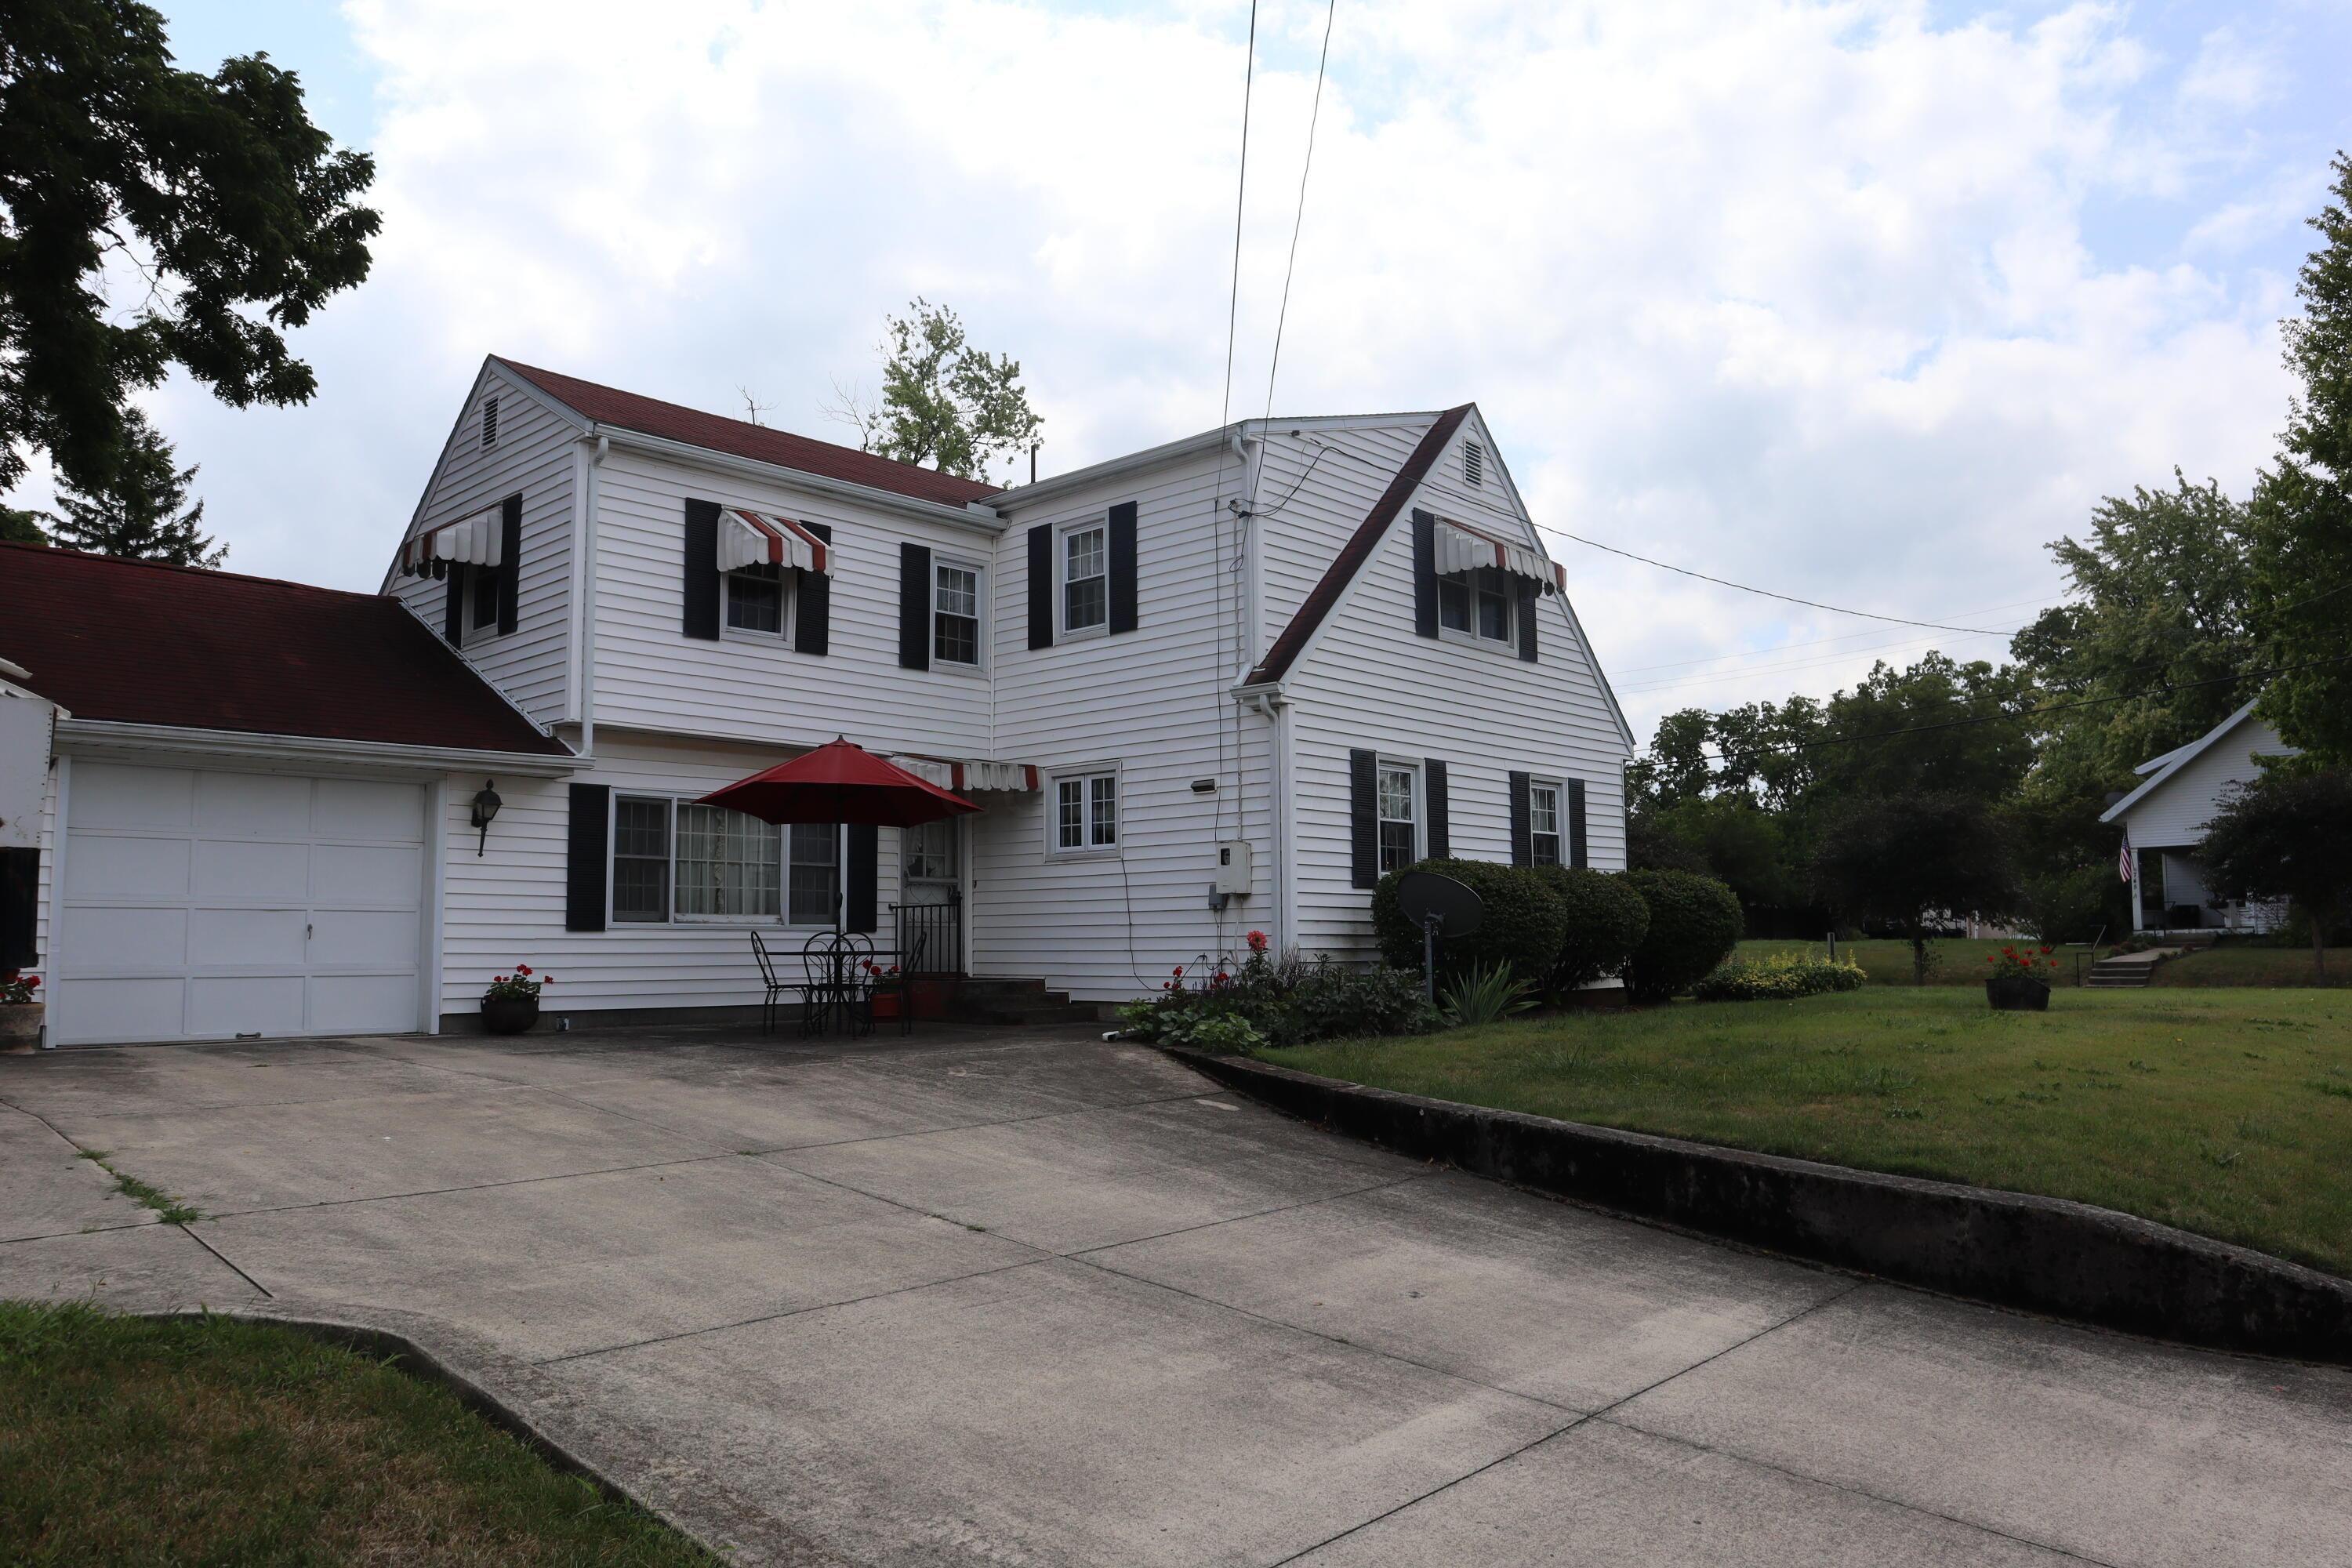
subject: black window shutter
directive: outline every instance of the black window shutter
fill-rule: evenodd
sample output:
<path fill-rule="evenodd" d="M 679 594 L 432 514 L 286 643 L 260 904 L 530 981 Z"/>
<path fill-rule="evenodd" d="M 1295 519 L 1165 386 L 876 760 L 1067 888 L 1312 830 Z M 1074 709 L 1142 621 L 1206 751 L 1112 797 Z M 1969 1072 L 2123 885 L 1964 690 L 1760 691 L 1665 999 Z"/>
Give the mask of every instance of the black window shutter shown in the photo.
<path fill-rule="evenodd" d="M 1426 853 L 1432 858 L 1450 857 L 1450 846 L 1447 769 L 1444 760 L 1428 758 L 1423 761 L 1424 793 L 1426 797 Z"/>
<path fill-rule="evenodd" d="M 501 635 L 512 634 L 518 626 L 518 603 L 520 581 L 522 497 L 519 494 L 505 498 L 501 509 L 501 591 L 497 628 Z"/>
<path fill-rule="evenodd" d="M 33 968 L 38 962 L 36 932 L 38 911 L 38 891 L 41 852 L 37 847 L 0 848 L 0 969 Z"/>
<path fill-rule="evenodd" d="M 1030 528 L 1027 539 L 1028 616 L 1028 647 L 1034 650 L 1053 646 L 1055 617 L 1054 612 L 1055 575 L 1053 526 L 1042 524 Z"/>
<path fill-rule="evenodd" d="M 1536 607 L 1538 602 L 1538 584 L 1532 578 L 1516 577 L 1510 580 L 1516 584 L 1517 596 L 1517 657 L 1521 661 L 1535 662 L 1538 661 L 1538 636 Z"/>
<path fill-rule="evenodd" d="M 1435 638 L 1439 634 L 1439 610 L 1434 534 L 1435 520 L 1432 513 L 1417 509 L 1412 512 L 1412 531 L 1413 560 L 1415 633 L 1421 637 Z"/>
<path fill-rule="evenodd" d="M 1584 784 L 1581 780 L 1571 779 L 1567 781 L 1570 850 L 1570 866 L 1581 868 L 1588 867 L 1587 824 Z"/>
<path fill-rule="evenodd" d="M 847 878 L 845 914 L 846 931 L 873 933 L 878 927 L 878 829 L 871 824 L 851 824 L 846 826 Z"/>
<path fill-rule="evenodd" d="M 444 634 L 446 641 L 453 647 L 462 646 L 465 601 L 465 589 L 467 567 L 459 563 L 449 565 L 446 573 Z"/>
<path fill-rule="evenodd" d="M 1352 885 L 1359 889 L 1375 888 L 1380 876 L 1379 864 L 1377 800 L 1377 752 L 1368 750 L 1350 750 L 1349 773 L 1352 862 Z"/>
<path fill-rule="evenodd" d="M 570 785 L 566 884 L 566 931 L 600 931 L 605 929 L 611 786 L 597 784 L 573 784 Z"/>
<path fill-rule="evenodd" d="M 717 640 L 720 634 L 720 584 L 718 563 L 718 524 L 721 508 L 715 502 L 688 499 L 684 508 L 682 633 L 690 639 Z"/>
<path fill-rule="evenodd" d="M 821 657 L 829 653 L 830 577 L 821 573 L 802 572 L 795 588 L 797 602 L 794 611 L 794 648 L 799 653 Z M 808 522 L 802 525 L 830 547 L 834 534 L 829 524 Z M 828 548 L 828 566 L 834 565 L 833 552 Z"/>
<path fill-rule="evenodd" d="M 1515 771 L 1508 773 L 1509 801 L 1509 824 L 1512 866 L 1524 867 L 1532 864 L 1530 792 L 1530 774 Z"/>
<path fill-rule="evenodd" d="M 1138 626 L 1138 577 L 1137 503 L 1122 502 L 1109 507 L 1108 531 L 1108 633 L 1113 635 L 1133 631 Z"/>
<path fill-rule="evenodd" d="M 931 550 L 925 545 L 901 542 L 900 550 L 898 662 L 902 668 L 924 671 L 930 667 L 930 640 Z"/>

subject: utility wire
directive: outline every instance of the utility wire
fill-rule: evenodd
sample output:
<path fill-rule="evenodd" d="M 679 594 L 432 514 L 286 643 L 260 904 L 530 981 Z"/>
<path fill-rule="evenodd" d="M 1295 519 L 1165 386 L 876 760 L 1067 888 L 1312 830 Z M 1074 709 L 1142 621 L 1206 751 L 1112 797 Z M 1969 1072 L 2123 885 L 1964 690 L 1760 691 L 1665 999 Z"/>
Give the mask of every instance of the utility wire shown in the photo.
<path fill-rule="evenodd" d="M 1245 207 L 1247 150 L 1254 81 L 1256 0 L 1252 0 L 1245 48 L 1244 99 L 1241 132 L 1229 303 L 1227 350 L 1219 426 L 1229 425 L 1238 313 L 1238 285 Z M 1223 711 L 1227 705 L 1223 650 L 1226 593 L 1222 584 L 1214 600 L 1219 654 L 1212 662 L 1212 700 L 1217 721 L 1218 774 L 1224 775 L 1228 729 Z M 1224 504 L 1223 483 L 1229 443 L 1220 443 L 1217 484 L 1212 498 L 1212 507 L 1221 511 Z M 1241 546 L 1247 520 L 1237 514 L 1230 574 L 1241 566 Z M 1239 707 L 1235 704 L 1232 722 L 1236 781 L 1239 773 L 1241 744 Z M 1220 790 L 1213 810 L 1213 831 L 1222 837 L 1225 791 Z M 1235 609 L 1234 646 L 1240 647 L 1247 635 L 1239 608 Z M 1224 519 L 1218 515 L 1214 523 L 1222 531 Z M 1220 928 L 1224 917 L 1219 910 Z"/>
<path fill-rule="evenodd" d="M 1328 47 L 1336 10 L 1336 0 L 1329 0 L 1310 116 L 1310 121 L 1285 281 L 1270 360 L 1265 416 L 1271 418 L 1281 341 L 1303 219 L 1304 205 L 1317 128 L 1319 119 L 1319 101 L 1327 68 Z"/>

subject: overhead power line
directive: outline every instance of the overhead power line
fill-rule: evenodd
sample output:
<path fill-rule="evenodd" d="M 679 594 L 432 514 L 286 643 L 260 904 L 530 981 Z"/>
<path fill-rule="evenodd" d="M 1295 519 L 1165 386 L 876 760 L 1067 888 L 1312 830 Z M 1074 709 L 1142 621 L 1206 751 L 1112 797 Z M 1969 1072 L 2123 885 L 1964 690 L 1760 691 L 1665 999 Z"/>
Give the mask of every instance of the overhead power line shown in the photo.
<path fill-rule="evenodd" d="M 1317 127 L 1319 121 L 1319 101 L 1327 68 L 1329 41 L 1336 15 L 1336 0 L 1329 0 L 1312 104 L 1307 138 L 1284 286 L 1270 359 L 1265 414 L 1270 418 L 1273 405 L 1280 348 L 1299 239 Z"/>

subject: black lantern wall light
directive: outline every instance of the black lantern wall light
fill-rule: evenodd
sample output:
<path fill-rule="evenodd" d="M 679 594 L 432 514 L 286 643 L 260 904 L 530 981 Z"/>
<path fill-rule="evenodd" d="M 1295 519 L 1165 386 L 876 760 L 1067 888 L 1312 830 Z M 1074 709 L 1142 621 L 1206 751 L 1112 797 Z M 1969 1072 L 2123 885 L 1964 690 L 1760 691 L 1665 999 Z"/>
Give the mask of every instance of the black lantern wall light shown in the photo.
<path fill-rule="evenodd" d="M 488 827 L 498 814 L 502 805 L 502 799 L 494 789 L 495 780 L 486 780 L 485 787 L 472 798 L 470 823 L 479 830 L 480 837 L 478 843 L 478 858 L 485 853 Z"/>

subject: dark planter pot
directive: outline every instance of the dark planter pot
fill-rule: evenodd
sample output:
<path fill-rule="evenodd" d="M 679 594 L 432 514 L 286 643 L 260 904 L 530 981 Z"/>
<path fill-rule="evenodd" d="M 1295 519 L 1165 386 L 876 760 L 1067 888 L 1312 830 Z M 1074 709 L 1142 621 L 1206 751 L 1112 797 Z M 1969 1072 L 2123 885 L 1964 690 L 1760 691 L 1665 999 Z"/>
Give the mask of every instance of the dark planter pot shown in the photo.
<path fill-rule="evenodd" d="M 1990 977 L 1985 983 L 1989 1003 L 1995 1010 L 2017 1010 L 2047 1011 L 2052 990 L 2047 983 L 2028 975 L 2013 974 Z"/>
<path fill-rule="evenodd" d="M 901 1016 L 902 994 L 895 990 L 877 989 L 871 995 L 871 1016 L 877 1019 L 896 1020 Z"/>
<path fill-rule="evenodd" d="M 492 1034 L 511 1035 L 525 1032 L 534 1025 L 540 1015 L 539 1002 L 533 998 L 501 997 L 487 998 L 481 1003 L 481 1014 L 486 1029 Z"/>

